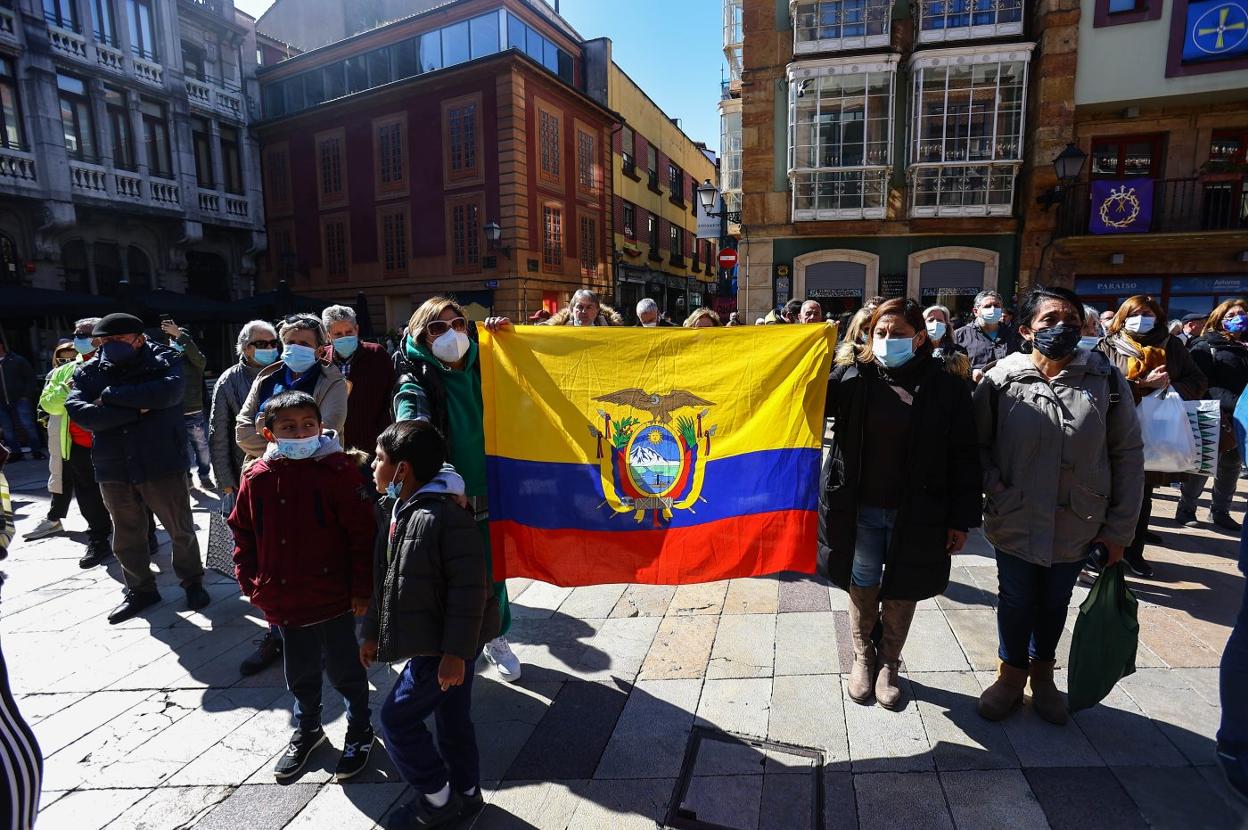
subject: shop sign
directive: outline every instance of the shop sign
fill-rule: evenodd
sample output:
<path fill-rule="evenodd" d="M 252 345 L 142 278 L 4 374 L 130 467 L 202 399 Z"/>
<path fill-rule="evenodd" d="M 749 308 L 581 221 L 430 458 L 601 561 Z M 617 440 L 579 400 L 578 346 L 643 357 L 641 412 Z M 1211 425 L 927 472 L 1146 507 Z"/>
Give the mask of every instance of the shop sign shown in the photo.
<path fill-rule="evenodd" d="M 1139 278 L 1089 278 L 1076 280 L 1076 294 L 1094 296 L 1098 295 L 1127 296 L 1140 294 L 1159 295 L 1162 290 L 1162 278 L 1137 277 Z"/>

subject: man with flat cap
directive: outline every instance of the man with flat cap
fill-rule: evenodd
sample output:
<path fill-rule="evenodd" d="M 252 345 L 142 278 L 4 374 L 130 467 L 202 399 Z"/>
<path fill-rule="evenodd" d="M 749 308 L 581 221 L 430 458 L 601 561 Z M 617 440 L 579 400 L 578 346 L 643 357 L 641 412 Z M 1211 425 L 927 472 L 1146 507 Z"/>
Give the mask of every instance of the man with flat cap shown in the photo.
<path fill-rule="evenodd" d="M 186 432 L 183 415 L 184 381 L 181 354 L 166 346 L 146 340 L 141 319 L 121 312 L 103 316 L 90 333 L 100 341 L 98 357 L 81 365 L 74 373 L 74 387 L 65 404 L 70 419 L 94 434 L 93 459 L 97 482 L 114 524 L 113 550 L 122 568 L 126 586 L 124 602 L 109 615 L 109 624 L 119 623 L 160 602 L 148 549 L 148 508 L 156 515 L 171 537 L 173 569 L 185 591 L 188 609 L 200 610 L 211 601 L 202 585 L 203 565 L 191 513 L 187 476 Z"/>
<path fill-rule="evenodd" d="M 1201 313 L 1191 313 L 1181 317 L 1181 331 L 1178 337 L 1184 344 L 1189 346 L 1195 338 L 1199 337 L 1202 331 L 1209 314 Z"/>

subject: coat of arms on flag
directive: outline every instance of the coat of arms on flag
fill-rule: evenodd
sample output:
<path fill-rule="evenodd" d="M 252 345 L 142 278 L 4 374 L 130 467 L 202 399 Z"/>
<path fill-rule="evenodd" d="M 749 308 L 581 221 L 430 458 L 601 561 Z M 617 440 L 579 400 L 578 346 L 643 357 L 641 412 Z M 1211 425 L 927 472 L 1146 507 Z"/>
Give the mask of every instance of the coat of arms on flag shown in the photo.
<path fill-rule="evenodd" d="M 1202 61 L 1248 55 L 1248 0 L 1204 0 L 1204 2 L 1189 2 L 1187 6 L 1186 26 L 1182 57 L 1183 62 Z"/>
<path fill-rule="evenodd" d="M 1093 180 L 1091 188 L 1089 223 L 1089 232 L 1093 234 L 1142 233 L 1149 232 L 1152 221 L 1152 215 L 1154 188 L 1152 180 L 1140 178 L 1113 180 Z"/>

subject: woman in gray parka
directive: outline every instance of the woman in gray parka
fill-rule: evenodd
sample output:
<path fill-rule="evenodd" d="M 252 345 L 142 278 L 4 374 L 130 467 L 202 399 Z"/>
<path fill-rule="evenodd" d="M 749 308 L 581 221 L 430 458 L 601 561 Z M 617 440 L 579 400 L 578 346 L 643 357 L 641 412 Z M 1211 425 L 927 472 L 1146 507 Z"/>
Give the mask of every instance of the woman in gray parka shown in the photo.
<path fill-rule="evenodd" d="M 1101 542 L 1109 552 L 1109 564 L 1117 562 L 1133 538 L 1144 485 L 1142 441 L 1130 385 L 1104 354 L 1078 348 L 1085 311 L 1077 296 L 1066 289 L 1035 287 L 1023 300 L 1018 311 L 1019 332 L 1031 351 L 1009 355 L 991 368 L 975 391 L 973 405 L 980 438 L 986 500 L 984 531 L 996 550 L 999 583 L 998 622 L 1000 664 L 997 680 L 981 694 L 979 714 L 994 721 L 1007 717 L 1022 700 L 1028 680 L 1036 713 L 1050 722 L 1064 724 L 1068 717 L 1066 703 L 1052 681 L 1055 655 L 1073 588 L 1092 545 Z"/>

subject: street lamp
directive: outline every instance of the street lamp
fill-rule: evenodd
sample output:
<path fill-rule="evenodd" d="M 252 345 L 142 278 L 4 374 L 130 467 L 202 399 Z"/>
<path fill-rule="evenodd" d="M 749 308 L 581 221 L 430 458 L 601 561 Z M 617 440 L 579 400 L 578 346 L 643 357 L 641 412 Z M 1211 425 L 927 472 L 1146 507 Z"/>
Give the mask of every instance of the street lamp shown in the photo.
<path fill-rule="evenodd" d="M 741 224 L 741 215 L 739 211 L 729 211 L 717 212 L 713 210 L 719 194 L 718 189 L 707 178 L 697 191 L 699 200 L 705 215 L 709 217 L 725 217 L 729 223 Z"/>
<path fill-rule="evenodd" d="M 502 227 L 495 221 L 492 220 L 482 228 L 491 249 L 499 251 L 508 256 L 511 248 L 500 245 L 502 234 Z"/>
<path fill-rule="evenodd" d="M 1087 156 L 1081 149 L 1072 142 L 1054 159 L 1053 164 L 1059 184 L 1037 197 L 1038 204 L 1048 207 L 1061 203 L 1065 197 L 1065 190 L 1070 187 L 1078 180 Z"/>

